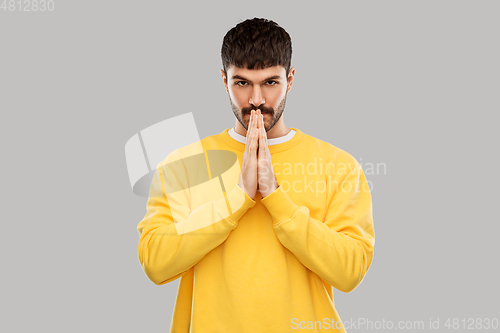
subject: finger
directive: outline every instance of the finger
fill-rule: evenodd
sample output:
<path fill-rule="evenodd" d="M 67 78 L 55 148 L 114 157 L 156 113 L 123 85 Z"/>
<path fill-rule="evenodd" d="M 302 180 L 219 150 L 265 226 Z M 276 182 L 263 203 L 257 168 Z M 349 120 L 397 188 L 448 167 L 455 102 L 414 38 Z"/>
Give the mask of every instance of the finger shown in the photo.
<path fill-rule="evenodd" d="M 264 115 L 262 114 L 259 118 L 260 129 L 261 128 L 263 129 L 264 137 L 266 136 L 266 127 L 264 125 Z"/>
<path fill-rule="evenodd" d="M 256 125 L 257 127 L 257 112 L 253 110 L 252 111 L 252 125 L 249 129 L 249 149 L 253 151 L 257 150 L 258 144 L 258 135 Z"/>
<path fill-rule="evenodd" d="M 265 149 L 267 145 L 266 139 L 265 136 L 265 128 L 263 127 L 262 126 L 259 130 L 259 155 L 261 156 L 265 156 Z M 263 117 L 263 115 L 259 116 L 262 117 Z"/>
<path fill-rule="evenodd" d="M 247 128 L 247 138 L 251 132 L 252 127 L 253 129 L 254 119 L 254 114 L 253 110 L 251 110 L 249 124 Z"/>
<path fill-rule="evenodd" d="M 261 126 L 263 130 L 263 140 L 266 147 L 267 147 L 268 143 L 267 138 L 267 133 L 265 129 L 264 118 L 263 114 L 261 120 Z"/>
<path fill-rule="evenodd" d="M 253 142 L 255 142 L 257 149 L 259 136 L 258 130 L 259 132 L 259 123 L 258 121 L 260 109 L 259 111 L 258 109 L 254 111 L 254 118 L 252 132 Z"/>
<path fill-rule="evenodd" d="M 264 115 L 261 114 L 258 120 L 260 125 L 260 127 L 262 130 L 262 137 L 263 143 L 267 145 L 267 135 L 265 130 L 264 119 Z"/>
<path fill-rule="evenodd" d="M 251 145 L 254 140 L 253 135 L 253 129 L 255 125 L 255 121 L 254 110 L 251 110 L 249 123 L 246 137 L 247 139 L 247 146 L 249 149 Z"/>

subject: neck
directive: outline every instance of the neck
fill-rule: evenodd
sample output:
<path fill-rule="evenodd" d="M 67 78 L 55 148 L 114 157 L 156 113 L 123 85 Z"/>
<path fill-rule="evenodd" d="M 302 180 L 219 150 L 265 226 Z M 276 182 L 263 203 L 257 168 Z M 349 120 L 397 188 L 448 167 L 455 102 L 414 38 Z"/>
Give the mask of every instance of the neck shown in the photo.
<path fill-rule="evenodd" d="M 279 120 L 273 127 L 272 129 L 266 132 L 268 140 L 269 139 L 281 137 L 286 135 L 290 132 L 290 128 L 289 128 L 285 125 L 283 119 L 283 115 Z M 247 133 L 247 131 L 241 124 L 237 119 L 235 124 L 234 131 L 239 134 L 246 137 Z"/>

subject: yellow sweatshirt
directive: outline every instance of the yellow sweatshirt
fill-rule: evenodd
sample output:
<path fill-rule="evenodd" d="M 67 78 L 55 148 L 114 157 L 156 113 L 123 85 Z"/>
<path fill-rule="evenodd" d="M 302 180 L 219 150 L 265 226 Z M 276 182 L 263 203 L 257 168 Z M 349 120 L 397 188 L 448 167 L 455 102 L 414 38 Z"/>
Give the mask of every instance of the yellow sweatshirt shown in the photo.
<path fill-rule="evenodd" d="M 138 258 L 147 277 L 158 286 L 180 278 L 170 332 L 181 333 L 199 333 L 222 332 L 234 333 L 287 332 L 346 332 L 334 305 L 332 286 L 343 292 L 349 292 L 356 288 L 363 279 L 373 259 L 374 235 L 371 194 L 363 170 L 355 158 L 345 151 L 293 128 L 297 132 L 289 141 L 269 146 L 278 188 L 263 199 L 259 191 L 253 200 L 237 185 L 245 146 L 227 133 L 229 129 L 174 151 L 158 165 L 151 185 L 146 214 L 137 227 L 139 233 Z"/>

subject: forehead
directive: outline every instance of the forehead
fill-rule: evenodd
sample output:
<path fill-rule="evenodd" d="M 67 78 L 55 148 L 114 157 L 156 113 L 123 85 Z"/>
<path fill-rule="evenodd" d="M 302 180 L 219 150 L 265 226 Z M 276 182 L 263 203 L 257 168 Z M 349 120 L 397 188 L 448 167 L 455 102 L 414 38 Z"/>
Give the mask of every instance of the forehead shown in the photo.
<path fill-rule="evenodd" d="M 286 69 L 282 66 L 278 65 L 262 69 L 255 69 L 251 70 L 246 68 L 241 68 L 233 66 L 229 67 L 227 71 L 228 79 L 232 80 L 235 75 L 242 77 L 251 81 L 257 81 L 255 82 L 261 81 L 273 76 L 279 75 L 281 79 L 286 79 Z"/>

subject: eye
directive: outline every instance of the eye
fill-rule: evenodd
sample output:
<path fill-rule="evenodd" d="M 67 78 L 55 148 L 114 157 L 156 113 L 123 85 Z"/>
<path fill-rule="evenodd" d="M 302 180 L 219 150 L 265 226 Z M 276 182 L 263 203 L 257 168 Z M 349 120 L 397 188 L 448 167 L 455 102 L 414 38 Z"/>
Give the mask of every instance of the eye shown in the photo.
<path fill-rule="evenodd" d="M 246 84 L 246 82 L 244 81 L 239 81 L 235 82 L 235 85 L 240 86 L 244 86 L 239 84 L 242 83 Z"/>
<path fill-rule="evenodd" d="M 267 83 L 272 82 L 276 84 L 270 84 L 273 85 L 277 85 L 278 83 L 278 82 L 274 80 L 269 80 L 271 81 L 267 81 Z"/>

